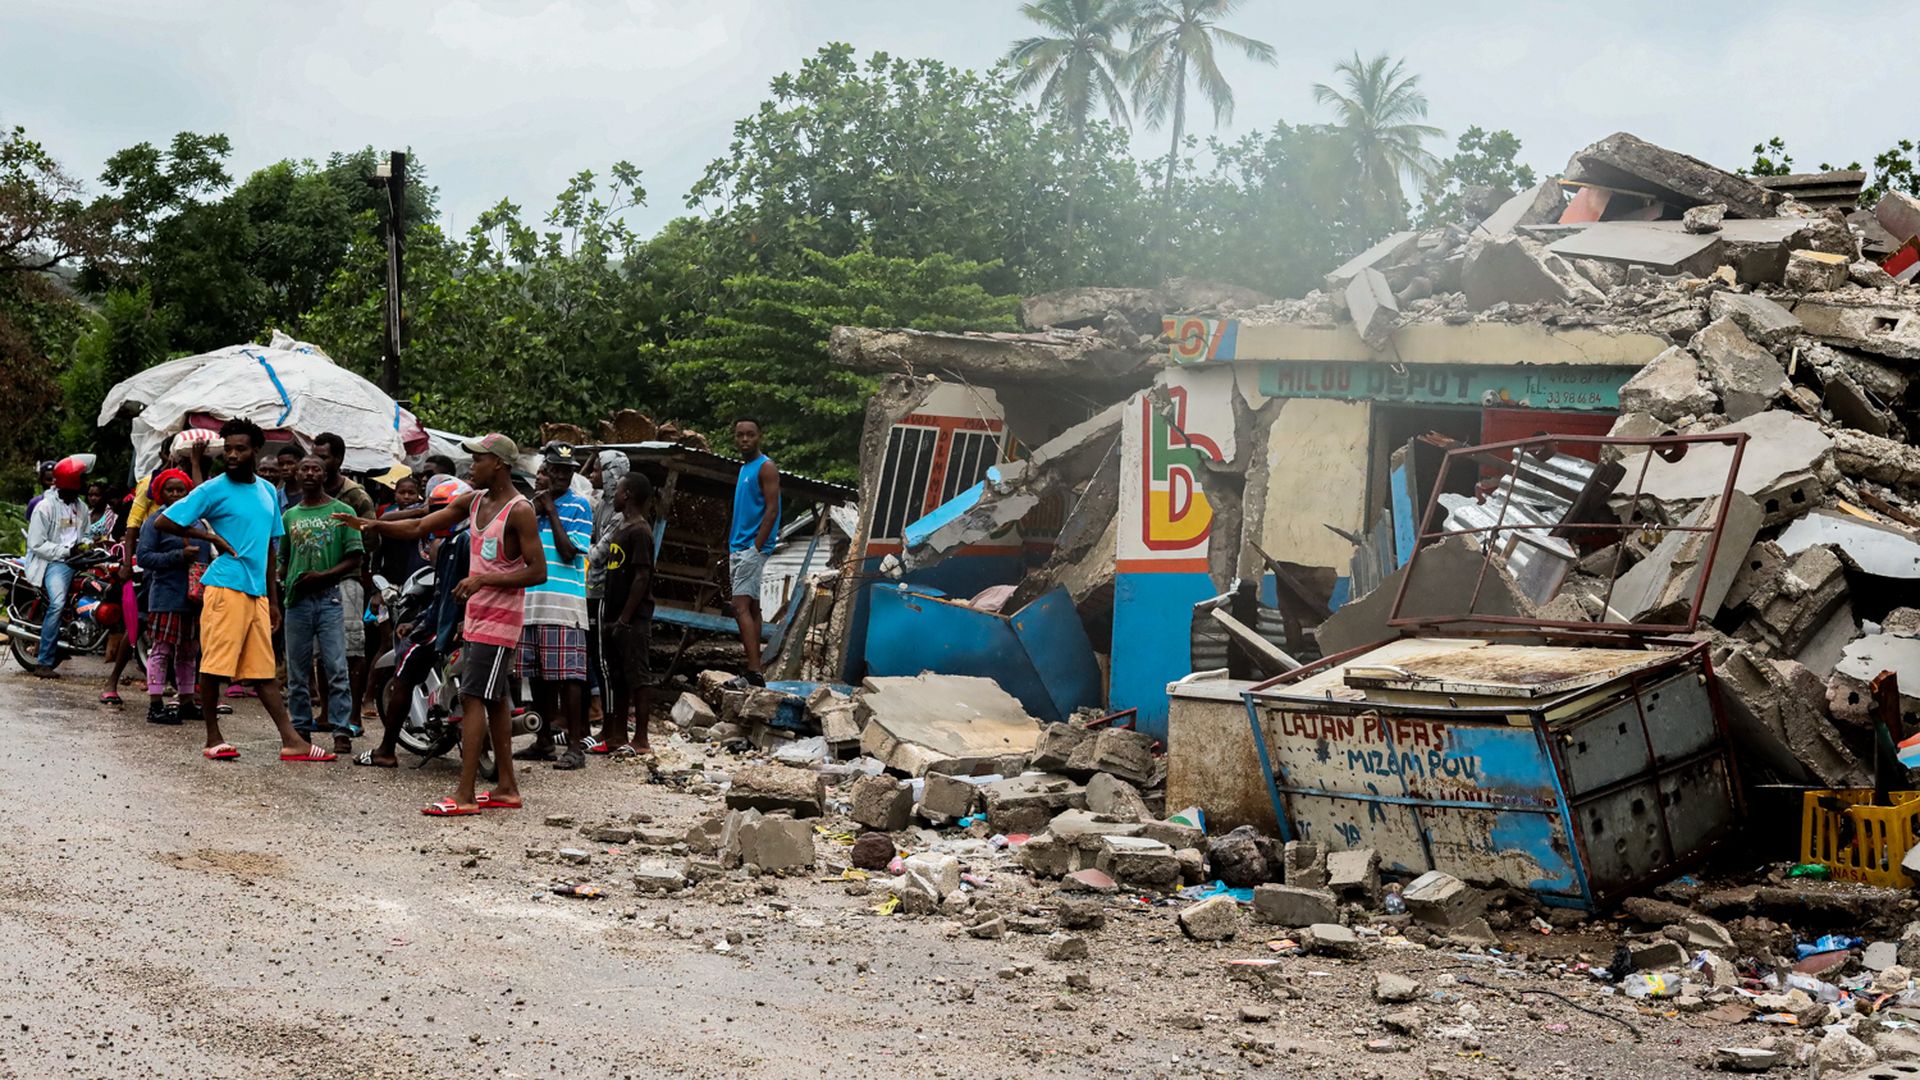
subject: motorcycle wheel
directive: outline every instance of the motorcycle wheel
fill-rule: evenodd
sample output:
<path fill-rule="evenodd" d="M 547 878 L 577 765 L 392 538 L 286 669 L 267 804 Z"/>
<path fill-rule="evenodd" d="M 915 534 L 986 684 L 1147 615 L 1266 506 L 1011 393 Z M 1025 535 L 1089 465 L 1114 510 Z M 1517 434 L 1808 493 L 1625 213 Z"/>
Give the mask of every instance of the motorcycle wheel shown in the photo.
<path fill-rule="evenodd" d="M 33 671 L 37 666 L 37 657 L 33 652 L 29 652 L 20 639 L 8 634 L 8 641 L 11 654 L 16 664 L 24 671 Z"/>

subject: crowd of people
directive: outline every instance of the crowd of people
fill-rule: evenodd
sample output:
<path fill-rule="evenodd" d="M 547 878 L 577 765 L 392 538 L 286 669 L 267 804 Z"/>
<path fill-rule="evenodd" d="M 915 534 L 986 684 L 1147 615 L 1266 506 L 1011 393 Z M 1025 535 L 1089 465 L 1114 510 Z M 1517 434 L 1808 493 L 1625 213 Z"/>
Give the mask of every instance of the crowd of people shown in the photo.
<path fill-rule="evenodd" d="M 161 725 L 203 724 L 207 761 L 233 761 L 241 752 L 223 736 L 221 718 L 238 698 L 256 698 L 279 732 L 281 762 L 397 767 L 400 734 L 416 690 L 442 670 L 458 688 L 461 770 L 455 793 L 421 808 L 431 816 L 458 816 L 522 805 L 513 762 L 543 761 L 560 771 L 583 768 L 590 755 L 649 755 L 650 663 L 654 554 L 652 482 L 618 451 L 583 452 L 565 443 L 547 443 L 532 476 L 520 470 L 518 444 L 499 432 L 461 443 L 470 460 L 463 476 L 446 455 L 357 480 L 344 473 L 345 442 L 329 432 L 303 442 L 268 433 L 238 418 L 213 433 L 189 430 L 163 446 L 161 466 L 136 481 L 120 513 L 105 482 L 90 477 L 91 458 L 74 456 L 41 465 L 41 492 L 29 503 L 26 579 L 44 595 L 34 675 L 60 678 L 60 636 L 77 565 L 87 553 L 113 549 L 119 616 L 109 628 L 104 706 L 119 707 L 119 684 L 140 640 L 146 642 L 147 721 Z M 736 483 L 729 563 L 732 605 L 746 649 L 749 682 L 765 685 L 760 665 L 760 577 L 776 538 L 780 507 L 778 470 L 761 450 L 758 422 L 742 418 L 733 429 L 744 460 Z M 380 617 L 386 602 L 379 585 L 425 580 L 431 570 L 432 599 L 405 620 Z M 529 706 L 547 720 L 528 747 L 512 748 L 512 720 L 523 682 Z M 480 763 L 489 750 L 498 766 L 493 790 L 477 791 Z M 382 726 L 378 746 L 353 754 L 367 719 Z M 373 662 L 391 652 L 391 674 L 381 683 Z"/>

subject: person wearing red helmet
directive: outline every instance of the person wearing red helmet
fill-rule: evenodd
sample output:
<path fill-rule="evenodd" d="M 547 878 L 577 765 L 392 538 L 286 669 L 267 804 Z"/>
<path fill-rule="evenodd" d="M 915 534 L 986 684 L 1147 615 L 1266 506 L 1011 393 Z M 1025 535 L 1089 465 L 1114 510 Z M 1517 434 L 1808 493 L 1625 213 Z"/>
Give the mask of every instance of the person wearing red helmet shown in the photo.
<path fill-rule="evenodd" d="M 29 557 L 27 568 L 28 582 L 42 589 L 46 598 L 34 673 L 43 678 L 57 678 L 59 628 L 66 609 L 74 570 L 66 560 L 84 548 L 91 515 L 82 499 L 86 484 L 87 463 L 78 457 L 67 457 L 57 462 L 51 471 L 51 486 L 55 497 L 40 499 L 31 512 L 26 538 Z"/>

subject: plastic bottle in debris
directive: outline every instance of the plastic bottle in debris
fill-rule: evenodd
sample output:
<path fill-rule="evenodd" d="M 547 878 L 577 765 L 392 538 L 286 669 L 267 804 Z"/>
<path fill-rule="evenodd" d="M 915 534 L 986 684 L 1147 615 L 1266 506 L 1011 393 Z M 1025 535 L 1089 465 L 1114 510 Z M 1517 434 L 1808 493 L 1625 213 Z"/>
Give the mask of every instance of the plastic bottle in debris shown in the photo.
<path fill-rule="evenodd" d="M 1397 883 L 1391 883 L 1386 886 L 1383 901 L 1384 912 L 1389 915 L 1400 915 L 1406 913 L 1406 907 L 1401 886 Z"/>
<path fill-rule="evenodd" d="M 1637 972 L 1626 977 L 1620 984 L 1624 993 L 1630 998 L 1639 999 L 1673 997 L 1678 991 L 1677 983 L 1657 973 Z"/>

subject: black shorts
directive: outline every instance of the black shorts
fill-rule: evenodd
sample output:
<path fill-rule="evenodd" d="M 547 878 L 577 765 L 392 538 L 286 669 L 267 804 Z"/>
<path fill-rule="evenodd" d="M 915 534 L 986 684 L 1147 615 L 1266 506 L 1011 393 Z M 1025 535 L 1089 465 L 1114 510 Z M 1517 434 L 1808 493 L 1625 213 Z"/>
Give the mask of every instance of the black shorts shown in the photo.
<path fill-rule="evenodd" d="M 650 622 L 638 622 L 624 631 L 616 632 L 610 624 L 603 628 L 603 660 L 609 684 L 609 693 L 633 693 L 650 685 Z"/>
<path fill-rule="evenodd" d="M 463 646 L 460 664 L 460 690 L 463 697 L 473 697 L 490 703 L 508 700 L 518 646 L 469 643 Z"/>
<path fill-rule="evenodd" d="M 394 676 L 403 685 L 410 687 L 422 686 L 429 675 L 440 662 L 438 650 L 431 642 L 418 642 L 408 641 L 402 643 L 402 652 Z"/>

